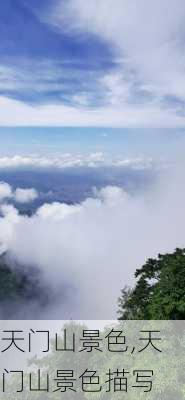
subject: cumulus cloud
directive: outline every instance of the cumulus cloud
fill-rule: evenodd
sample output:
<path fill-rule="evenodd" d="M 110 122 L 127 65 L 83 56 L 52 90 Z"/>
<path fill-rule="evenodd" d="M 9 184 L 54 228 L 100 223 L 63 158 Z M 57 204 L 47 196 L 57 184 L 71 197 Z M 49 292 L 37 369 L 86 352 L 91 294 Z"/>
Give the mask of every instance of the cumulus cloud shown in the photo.
<path fill-rule="evenodd" d="M 162 162 L 156 163 L 152 158 L 148 157 L 145 158 L 141 157 L 130 158 L 116 157 L 112 157 L 102 152 L 96 152 L 85 155 L 83 154 L 72 154 L 68 153 L 62 154 L 58 157 L 40 156 L 30 156 L 18 155 L 12 156 L 0 157 L 0 169 L 15 168 L 55 168 L 59 169 L 79 167 L 99 167 L 103 166 L 122 167 L 127 167 L 135 169 L 147 169 L 156 168 L 158 163 L 162 166 Z"/>
<path fill-rule="evenodd" d="M 38 196 L 38 192 L 33 188 L 27 188 L 29 189 L 23 188 L 18 188 L 14 191 L 12 187 L 12 186 L 5 182 L 0 182 L 0 200 L 1 202 L 5 200 L 11 199 L 17 202 L 18 203 L 27 203 L 35 200 Z"/>
<path fill-rule="evenodd" d="M 19 203 L 28 203 L 37 199 L 38 195 L 37 191 L 34 188 L 26 189 L 17 188 L 15 191 L 14 196 L 15 201 Z"/>
<path fill-rule="evenodd" d="M 11 186 L 7 183 L 3 182 L 0 182 L 0 201 L 1 201 L 7 198 L 11 198 L 12 196 L 12 190 Z"/>
<path fill-rule="evenodd" d="M 184 237 L 185 215 L 184 211 L 185 193 L 182 187 L 181 169 L 175 173 L 171 171 L 168 179 L 164 179 L 149 193 L 132 196 L 119 187 L 106 187 L 94 193 L 94 197 L 88 198 L 80 204 L 74 205 L 69 205 L 61 203 L 43 204 L 31 217 L 20 215 L 14 207 L 5 205 L 1 209 L 2 216 L 0 220 L 0 240 L 3 250 L 8 250 L 10 255 L 28 270 L 32 266 L 36 266 L 42 274 L 43 283 L 48 285 L 50 293 L 57 293 L 57 303 L 52 304 L 44 311 L 36 315 L 39 318 L 109 319 L 116 316 L 117 300 L 121 288 L 127 284 L 132 284 L 134 271 L 143 264 L 147 257 L 154 257 L 160 252 L 173 251 L 176 246 L 184 246 Z M 68 293 L 63 296 L 64 288 L 68 288 Z"/>
<path fill-rule="evenodd" d="M 72 206 L 74 205 L 68 205 L 64 203 L 55 202 L 51 204 L 47 204 L 47 203 L 41 206 L 37 211 L 37 216 L 42 218 L 43 219 L 48 220 L 46 219 L 57 220 L 65 219 L 68 215 L 72 215 L 74 213 L 78 212 L 81 208 L 81 206 L 76 206 L 78 205 Z"/>

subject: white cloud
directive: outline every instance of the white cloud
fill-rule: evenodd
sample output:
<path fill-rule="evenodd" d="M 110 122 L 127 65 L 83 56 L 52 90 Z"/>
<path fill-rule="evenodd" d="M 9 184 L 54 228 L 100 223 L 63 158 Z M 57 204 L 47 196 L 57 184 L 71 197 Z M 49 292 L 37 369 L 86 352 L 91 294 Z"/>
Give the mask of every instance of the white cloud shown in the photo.
<path fill-rule="evenodd" d="M 15 192 L 12 187 L 12 186 L 5 182 L 0 182 L 0 202 L 4 202 L 6 200 L 10 200 L 10 199 L 15 201 L 18 203 L 27 203 L 35 200 L 38 196 L 38 192 L 33 188 L 16 188 Z"/>
<path fill-rule="evenodd" d="M 80 206 L 74 205 L 76 206 L 70 205 L 68 205 L 64 203 L 55 202 L 51 204 L 47 204 L 47 203 L 41 206 L 37 211 L 36 215 L 42 218 L 43 219 L 60 220 L 64 219 L 68 216 L 79 211 L 81 208 Z"/>
<path fill-rule="evenodd" d="M 11 66 L 0 65 L 0 86 L 2 91 L 15 94 L 12 99 L 0 95 L 0 126 L 87 126 L 120 127 L 185 127 L 184 107 L 185 95 L 185 72 L 184 39 L 185 29 L 184 25 L 185 11 L 184 0 L 178 0 L 174 2 L 168 0 L 151 2 L 147 0 L 131 0 L 117 0 L 116 7 L 114 0 L 94 0 L 90 3 L 83 0 L 70 0 L 66 2 L 59 0 L 51 1 L 51 8 L 42 9 L 41 18 L 56 29 L 72 34 L 71 30 L 80 37 L 89 32 L 104 40 L 110 48 L 115 66 L 113 70 L 97 72 L 86 71 L 85 87 L 80 87 L 84 77 L 84 68 L 80 70 L 80 63 L 85 64 L 86 60 L 78 60 L 79 68 L 70 67 L 70 60 L 64 60 L 58 63 L 53 60 L 46 60 L 36 61 L 23 58 L 21 62 Z M 38 104 L 32 105 L 16 100 L 16 93 L 23 93 L 29 95 L 31 89 L 34 93 L 36 100 L 39 93 L 44 100 L 47 96 L 47 104 Z M 47 94 L 58 92 L 61 103 L 54 102 L 53 97 L 48 99 Z M 69 106 L 64 105 L 62 98 L 63 93 L 67 97 Z M 73 85 L 74 81 L 78 83 L 74 94 Z M 96 106 L 96 100 L 101 98 L 100 104 Z"/>
<path fill-rule="evenodd" d="M 169 126 L 184 126 L 185 77 L 184 63 L 185 59 L 184 53 L 185 47 L 184 42 L 185 26 L 184 28 L 185 9 L 184 0 L 173 2 L 168 0 L 151 2 L 147 0 L 136 1 L 117 0 L 116 7 L 114 0 L 94 0 L 90 3 L 83 0 L 70 0 L 66 2 L 59 0 L 52 3 L 47 13 L 42 10 L 42 18 L 56 29 L 79 35 L 89 32 L 97 35 L 111 46 L 117 65 L 115 71 L 111 72 L 100 78 L 99 82 L 106 106 L 102 108 L 93 110 L 92 114 L 88 110 L 78 110 L 77 114 L 72 113 L 73 119 L 78 126 L 78 115 L 82 124 L 116 126 Z"/>
<path fill-rule="evenodd" d="M 88 31 L 95 33 L 114 45 L 118 56 L 123 58 L 123 67 L 129 72 L 133 71 L 139 79 L 153 90 L 163 95 L 173 95 L 185 99 L 184 90 L 185 85 L 184 70 L 184 43 L 183 39 L 185 30 L 184 26 L 185 10 L 184 0 L 178 0 L 174 2 L 166 0 L 162 2 L 159 0 L 151 3 L 146 0 L 141 0 L 138 4 L 137 0 L 130 1 L 128 0 L 117 0 L 116 7 L 114 0 L 94 0 L 90 5 L 82 0 L 70 0 L 65 4 L 59 0 L 55 3 L 57 6 L 52 8 L 52 12 L 48 20 L 59 28 L 77 31 L 79 32 Z"/>
<path fill-rule="evenodd" d="M 38 196 L 38 192 L 33 188 L 25 189 L 18 188 L 15 190 L 14 197 L 15 201 L 19 203 L 28 203 L 35 200 Z"/>
<path fill-rule="evenodd" d="M 111 207 L 118 206 L 120 201 L 121 205 L 123 201 L 123 200 L 127 201 L 129 196 L 128 195 L 122 188 L 114 186 L 108 186 L 104 188 L 103 187 L 100 191 L 96 191 L 96 189 L 95 188 L 95 193 L 97 197 L 98 198 L 104 203 Z"/>
<path fill-rule="evenodd" d="M 178 113 L 178 108 L 171 107 L 167 109 L 154 102 L 143 104 L 124 104 L 124 108 L 122 104 L 120 104 L 115 106 L 109 105 L 103 107 L 95 108 L 65 106 L 57 104 L 37 105 L 29 105 L 17 100 L 10 99 L 0 96 L 0 126 L 54 126 L 76 127 L 80 126 L 105 127 L 159 127 L 185 127 L 185 118 L 182 113 Z"/>
<path fill-rule="evenodd" d="M 12 190 L 11 186 L 7 183 L 3 182 L 0 182 L 0 201 L 1 201 L 7 198 L 11 198 L 12 196 Z"/>
<path fill-rule="evenodd" d="M 0 157 L 0 169 L 15 168 L 38 168 L 42 169 L 47 168 L 52 168 L 61 169 L 79 167 L 99 167 L 103 166 L 122 167 L 127 167 L 133 169 L 143 170 L 144 169 L 152 169 L 165 166 L 165 162 L 161 162 L 155 163 L 152 158 L 145 158 L 141 157 L 131 158 L 116 157 L 112 157 L 102 152 L 97 152 L 84 155 L 86 154 L 75 154 L 65 153 L 60 156 L 56 157 L 49 157 L 37 156 L 33 155 L 29 156 L 18 155 L 12 156 Z"/>
<path fill-rule="evenodd" d="M 134 80 L 132 83 L 128 78 L 128 80 L 124 78 L 123 74 L 119 72 L 116 72 L 105 75 L 102 79 L 101 77 L 100 82 L 105 91 L 106 95 L 106 99 L 105 100 L 108 105 L 110 104 L 113 106 L 120 106 L 120 104 L 124 105 L 125 106 L 127 102 L 132 100 L 131 92 L 134 85 Z"/>

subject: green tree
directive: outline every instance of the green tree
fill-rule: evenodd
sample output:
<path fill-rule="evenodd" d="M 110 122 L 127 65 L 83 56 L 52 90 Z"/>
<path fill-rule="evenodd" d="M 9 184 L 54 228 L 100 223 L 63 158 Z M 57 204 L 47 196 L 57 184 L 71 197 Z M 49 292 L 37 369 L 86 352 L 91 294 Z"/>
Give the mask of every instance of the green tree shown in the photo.
<path fill-rule="evenodd" d="M 135 287 L 132 289 L 128 288 L 124 288 L 119 299 L 119 319 L 164 319 L 185 319 L 185 249 L 181 249 L 177 248 L 172 254 L 159 254 L 156 259 L 148 259 L 146 263 L 141 268 L 136 270 L 135 277 L 137 280 Z"/>

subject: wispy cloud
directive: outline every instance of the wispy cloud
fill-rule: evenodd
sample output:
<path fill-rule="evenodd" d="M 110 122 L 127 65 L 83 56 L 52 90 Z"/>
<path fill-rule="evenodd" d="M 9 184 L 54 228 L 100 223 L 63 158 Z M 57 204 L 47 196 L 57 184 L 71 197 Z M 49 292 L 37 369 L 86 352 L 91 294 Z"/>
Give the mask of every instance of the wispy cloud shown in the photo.
<path fill-rule="evenodd" d="M 0 94 L 26 103 L 35 105 L 48 103 L 65 104 L 73 106 L 93 106 L 98 103 L 104 103 L 103 88 L 101 84 L 101 79 L 103 79 L 103 71 L 92 66 L 86 69 L 80 60 L 73 61 L 72 59 L 67 60 L 63 59 L 54 60 L 50 59 L 41 59 L 37 60 L 29 58 L 23 58 L 19 60 L 10 57 L 6 62 L 0 64 Z"/>
<path fill-rule="evenodd" d="M 158 0 L 152 3 L 145 0 L 138 1 L 117 0 L 116 7 L 114 0 L 95 0 L 90 4 L 82 0 L 49 0 L 36 6 L 25 0 L 20 0 L 21 5 L 13 8 L 13 14 L 19 15 L 25 40 L 18 40 L 20 26 L 13 37 L 11 29 L 8 33 L 8 38 L 2 34 L 1 41 L 6 47 L 6 52 L 1 50 L 0 81 L 0 125 L 104 126 L 123 127 L 133 126 L 172 127 L 185 125 L 185 115 L 184 110 L 185 100 L 184 33 L 185 4 L 183 0 L 178 0 L 174 3 L 164 0 L 162 3 Z M 6 5 L 0 5 L 6 16 L 8 10 Z M 28 23 L 29 29 L 25 31 L 24 20 Z M 38 32 L 34 47 L 31 43 Z M 13 53 L 9 43 L 13 45 Z M 30 45 L 26 46 L 26 40 Z"/>
<path fill-rule="evenodd" d="M 95 34 L 100 38 L 106 41 L 113 50 L 114 58 L 117 62 L 117 69 L 104 76 L 101 81 L 104 85 L 103 95 L 109 105 L 119 106 L 123 114 L 131 112 L 140 126 L 137 113 L 141 113 L 141 118 L 144 124 L 143 110 L 147 114 L 149 109 L 154 111 L 150 113 L 151 124 L 153 122 L 152 113 L 157 124 L 161 125 L 160 113 L 168 120 L 167 114 L 173 113 L 168 124 L 178 123 L 178 117 L 184 125 L 183 119 L 185 95 L 184 42 L 184 36 L 185 30 L 184 25 L 185 9 L 184 2 L 180 0 L 173 4 L 166 0 L 162 3 L 158 0 L 152 4 L 144 0 L 139 3 L 119 0 L 115 4 L 114 0 L 95 0 L 90 5 L 82 0 L 70 0 L 66 3 L 62 0 L 56 0 L 51 6 L 47 15 L 43 13 L 45 20 L 62 32 L 65 31 L 70 34 L 82 35 L 86 32 Z M 123 119 L 122 124 L 126 124 Z"/>
<path fill-rule="evenodd" d="M 126 74 L 130 73 L 130 78 L 134 78 L 140 82 L 140 86 L 146 90 L 154 94 L 159 93 L 159 95 L 172 95 L 184 99 L 184 88 L 185 84 L 184 71 L 184 34 L 185 30 L 184 26 L 185 8 L 183 0 L 178 0 L 175 4 L 165 0 L 162 3 L 158 0 L 151 4 L 147 0 L 143 0 L 138 4 L 137 0 L 132 2 L 119 0 L 115 4 L 113 0 L 96 0 L 92 2 L 90 6 L 82 0 L 70 0 L 66 3 L 61 0 L 57 0 L 52 7 L 53 11 L 48 21 L 55 24 L 62 30 L 65 28 L 70 31 L 81 32 L 86 31 L 95 33 L 103 38 L 114 46 L 116 55 L 123 61 L 123 70 Z"/>
<path fill-rule="evenodd" d="M 24 102 L 1 96 L 0 99 L 0 126 L 54 126 L 75 127 L 82 126 L 86 127 L 90 126 L 95 127 L 113 127 L 117 128 L 122 127 L 155 127 L 159 128 L 185 127 L 185 116 L 180 113 L 177 107 L 165 108 L 155 104 L 149 103 L 142 105 L 125 104 L 114 107 L 110 106 L 88 108 L 80 106 L 78 107 L 62 105 L 63 104 L 54 103 L 35 105 L 29 105 Z"/>

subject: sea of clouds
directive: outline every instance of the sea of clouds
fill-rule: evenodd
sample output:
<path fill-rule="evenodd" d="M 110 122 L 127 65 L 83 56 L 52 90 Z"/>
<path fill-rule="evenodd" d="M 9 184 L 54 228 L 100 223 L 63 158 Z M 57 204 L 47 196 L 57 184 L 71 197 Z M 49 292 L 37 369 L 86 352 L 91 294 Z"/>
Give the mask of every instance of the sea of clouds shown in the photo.
<path fill-rule="evenodd" d="M 94 190 L 94 195 L 79 204 L 68 205 L 61 202 L 47 203 L 38 208 L 34 214 L 30 216 L 20 214 L 14 203 L 10 205 L 10 197 L 15 198 L 20 201 L 29 201 L 40 194 L 32 189 L 24 189 L 18 188 L 14 190 L 5 183 L 1 183 L 0 188 L 1 209 L 0 226 L 0 244 L 1 253 L 7 251 L 11 259 L 23 266 L 24 272 L 30 273 L 30 267 L 37 267 L 41 276 L 43 287 L 47 287 L 52 300 L 45 308 L 33 307 L 22 303 L 22 310 L 24 317 L 26 309 L 26 318 L 41 319 L 110 319 L 116 317 L 117 301 L 121 289 L 126 285 L 134 285 L 134 271 L 142 265 L 148 257 L 154 257 L 161 252 L 172 251 L 177 247 L 184 247 L 185 239 L 185 192 L 183 186 L 183 172 L 182 165 L 170 171 L 149 191 L 142 194 L 131 195 L 122 188 L 114 186 L 108 186 L 98 190 Z M 23 317 L 19 311 L 19 317 Z"/>

